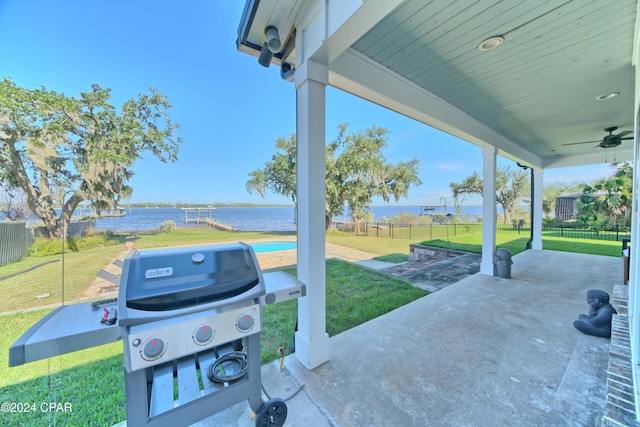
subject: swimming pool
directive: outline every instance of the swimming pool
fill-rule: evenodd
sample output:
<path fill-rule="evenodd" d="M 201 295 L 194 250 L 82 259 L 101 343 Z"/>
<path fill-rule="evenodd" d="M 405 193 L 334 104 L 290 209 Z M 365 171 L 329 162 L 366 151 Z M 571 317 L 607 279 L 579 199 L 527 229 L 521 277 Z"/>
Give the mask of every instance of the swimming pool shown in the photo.
<path fill-rule="evenodd" d="M 273 252 L 280 251 L 291 250 L 296 248 L 297 244 L 296 242 L 280 241 L 275 241 L 271 242 L 267 242 L 249 243 L 253 248 L 255 253 Z"/>

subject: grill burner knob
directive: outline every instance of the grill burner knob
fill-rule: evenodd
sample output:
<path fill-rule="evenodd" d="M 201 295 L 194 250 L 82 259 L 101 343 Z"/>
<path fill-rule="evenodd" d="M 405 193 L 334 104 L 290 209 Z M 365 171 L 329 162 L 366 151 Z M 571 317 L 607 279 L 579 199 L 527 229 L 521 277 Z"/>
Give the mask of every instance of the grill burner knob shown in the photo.
<path fill-rule="evenodd" d="M 206 324 L 201 324 L 195 331 L 193 337 L 195 343 L 199 345 L 204 345 L 208 343 L 213 339 L 214 331 L 212 327 Z"/>
<path fill-rule="evenodd" d="M 250 331 L 253 327 L 255 323 L 254 317 L 248 314 L 242 314 L 238 319 L 236 324 L 237 328 L 240 332 L 246 332 Z"/>
<path fill-rule="evenodd" d="M 156 338 L 151 338 L 143 346 L 141 354 L 144 359 L 149 360 L 153 360 L 159 358 L 163 354 L 165 347 L 163 340 Z"/>
<path fill-rule="evenodd" d="M 204 262 L 205 256 L 201 253 L 197 253 L 192 255 L 192 262 L 197 265 L 201 264 Z"/>

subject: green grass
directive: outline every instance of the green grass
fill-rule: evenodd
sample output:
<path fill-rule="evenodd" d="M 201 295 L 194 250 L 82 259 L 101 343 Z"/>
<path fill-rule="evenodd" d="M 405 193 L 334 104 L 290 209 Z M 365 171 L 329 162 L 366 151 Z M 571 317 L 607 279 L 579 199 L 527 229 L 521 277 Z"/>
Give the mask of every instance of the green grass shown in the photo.
<path fill-rule="evenodd" d="M 383 255 L 375 257 L 372 259 L 379 261 L 394 263 L 400 263 L 407 262 L 408 260 L 408 256 L 407 254 L 399 253 L 393 253 L 391 254 Z"/>
<path fill-rule="evenodd" d="M 0 316 L 0 327 L 4 332 L 0 337 L 0 378 L 0 398 L 2 402 L 45 402 L 53 401 L 60 403 L 71 402 L 74 412 L 57 414 L 57 421 L 60 425 L 97 426 L 112 425 L 125 419 L 124 390 L 122 367 L 122 342 L 115 343 L 30 363 L 18 367 L 8 368 L 8 347 L 31 326 L 51 310 L 42 310 Z M 327 332 L 332 336 L 372 319 L 428 294 L 414 287 L 406 281 L 392 278 L 383 273 L 338 260 L 327 260 Z M 268 363 L 278 358 L 277 348 L 282 345 L 288 355 L 292 347 L 297 311 L 297 300 L 292 300 L 263 308 L 263 332 L 261 338 L 261 364 Z M 38 411 L 33 414 L 0 414 L 0 425 L 48 425 L 47 414 Z M 295 268 L 290 267 L 283 270 L 293 275 L 297 274 Z"/>
<path fill-rule="evenodd" d="M 332 336 L 379 316 L 428 294 L 428 293 L 414 287 L 407 281 L 393 278 L 387 274 L 331 258 L 326 265 L 326 285 L 327 305 L 326 310 L 327 333 Z M 277 358 L 277 349 L 281 344 L 288 353 L 292 347 L 294 331 L 297 314 L 297 300 L 264 307 L 263 316 L 265 326 L 262 336 L 262 364 L 267 363 Z M 296 275 L 295 266 L 281 269 L 294 276 Z"/>
<path fill-rule="evenodd" d="M 430 246 L 434 246 L 477 253 L 481 253 L 482 247 L 482 235 L 479 233 L 451 237 L 447 240 L 441 239 L 428 240 L 420 243 Z M 509 249 L 512 253 L 514 255 L 523 251 L 528 240 L 528 237 L 520 237 L 506 234 L 500 235 L 500 234 L 496 236 L 496 246 Z"/>
<path fill-rule="evenodd" d="M 11 292 L 3 292 L 3 297 L 0 301 L 0 312 L 4 312 L 36 307 L 52 304 L 60 304 L 61 300 L 62 276 L 62 262 L 53 262 L 1 281 L 0 285 L 5 289 L 11 289 Z M 100 270 L 115 259 L 122 248 L 113 246 L 106 246 L 84 251 L 65 253 L 64 267 L 65 301 L 72 302 L 81 296 L 81 291 L 93 281 Z M 28 258 L 18 263 L 21 269 L 9 268 L 13 265 L 0 268 L 0 276 L 25 269 L 47 261 L 61 260 L 60 254 L 46 257 Z M 36 295 L 49 294 L 48 298 L 36 299 Z"/>
<path fill-rule="evenodd" d="M 621 257 L 621 242 L 597 240 L 553 237 L 542 237 L 543 249 L 550 250 L 590 254 L 608 256 Z M 480 234 L 469 234 L 467 235 L 452 237 L 447 241 L 439 239 L 424 241 L 423 244 L 433 246 L 467 251 L 477 253 L 481 253 L 482 246 L 481 241 L 482 238 Z M 496 238 L 496 246 L 509 249 L 513 255 L 517 254 L 524 251 L 529 237 L 519 237 L 507 234 L 502 235 L 498 234 Z"/>
<path fill-rule="evenodd" d="M 220 242 L 259 239 L 284 235 L 291 235 L 291 233 L 231 232 L 213 231 L 209 229 L 180 229 L 171 233 L 147 232 L 124 234 L 112 234 L 109 239 L 109 243 L 76 251 L 66 250 L 64 257 L 64 276 L 65 302 L 75 302 L 82 296 L 82 292 L 95 278 L 98 272 L 115 259 L 119 253 L 125 250 L 125 242 L 132 241 L 137 249 L 206 244 Z M 0 281 L 0 286 L 12 292 L 3 292 L 3 297 L 0 301 L 0 313 L 61 303 L 62 271 L 61 254 L 42 257 L 30 256 L 19 262 L 0 267 L 0 277 L 11 275 L 49 261 L 53 262 Z M 35 299 L 42 295 L 50 295 L 45 298 Z"/>
<path fill-rule="evenodd" d="M 598 232 L 591 230 L 567 228 L 550 228 L 544 227 L 542 233 L 543 236 L 549 236 L 565 238 L 575 238 L 600 240 L 615 241 L 617 237 L 618 239 L 630 237 L 630 231 L 622 231 L 618 232 L 612 231 L 598 231 Z"/>
<path fill-rule="evenodd" d="M 364 251 L 378 255 L 387 255 L 395 253 L 408 253 L 410 243 L 416 243 L 420 241 L 415 239 L 400 239 L 380 238 L 373 236 L 354 235 L 353 233 L 331 231 L 326 234 L 326 242 L 336 244 Z"/>
<path fill-rule="evenodd" d="M 56 412 L 57 425 L 97 426 L 109 426 L 121 421 L 125 418 L 124 407 L 124 388 L 122 370 L 122 343 L 119 342 L 31 363 L 13 368 L 8 368 L 8 348 L 22 333 L 51 310 L 41 310 L 0 317 L 0 328 L 3 332 L 0 339 L 0 402 L 36 403 L 36 411 L 32 413 L 0 413 L 0 425 L 31 426 L 53 425 L 52 413 L 40 411 L 40 404 L 44 402 L 71 403 L 73 412 Z"/>

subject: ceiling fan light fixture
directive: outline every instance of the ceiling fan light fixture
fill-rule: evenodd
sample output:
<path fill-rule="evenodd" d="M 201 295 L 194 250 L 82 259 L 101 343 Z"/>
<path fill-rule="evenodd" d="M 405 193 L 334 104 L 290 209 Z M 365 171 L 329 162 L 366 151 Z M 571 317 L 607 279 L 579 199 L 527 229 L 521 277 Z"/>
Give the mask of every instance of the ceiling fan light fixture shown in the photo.
<path fill-rule="evenodd" d="M 503 36 L 493 36 L 484 40 L 478 45 L 478 49 L 481 51 L 489 51 L 494 49 L 500 46 L 504 41 L 505 40 Z"/>
<path fill-rule="evenodd" d="M 595 99 L 599 101 L 600 100 L 604 100 L 612 98 L 617 96 L 621 93 L 619 92 L 611 92 L 609 93 L 603 94 L 596 97 Z"/>

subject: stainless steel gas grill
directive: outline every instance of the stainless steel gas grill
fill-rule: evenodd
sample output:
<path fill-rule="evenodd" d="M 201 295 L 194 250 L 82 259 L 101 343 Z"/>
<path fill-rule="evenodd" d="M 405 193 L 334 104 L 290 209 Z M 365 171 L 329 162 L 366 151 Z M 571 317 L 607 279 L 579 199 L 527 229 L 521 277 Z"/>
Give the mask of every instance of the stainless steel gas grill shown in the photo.
<path fill-rule="evenodd" d="M 261 392 L 260 335 L 262 328 L 262 304 L 271 304 L 305 295 L 305 286 L 291 276 L 279 272 L 262 274 L 253 249 L 245 243 L 219 245 L 138 251 L 131 252 L 124 261 L 117 303 L 118 327 L 101 324 L 93 317 L 96 327 L 86 327 L 87 319 L 83 328 L 76 327 L 54 335 L 44 336 L 68 321 L 67 314 L 81 317 L 99 313 L 94 303 L 93 310 L 85 304 L 63 307 L 36 324 L 10 348 L 10 366 L 111 342 L 117 334 L 123 339 L 126 407 L 128 426 L 189 425 L 246 399 L 257 416 L 256 426 L 282 426 L 287 414 L 286 404 L 278 398 L 264 403 Z M 90 345 L 81 344 L 89 335 L 94 337 Z M 177 383 L 177 401 L 174 396 L 174 383 Z"/>
<path fill-rule="evenodd" d="M 135 251 L 125 259 L 121 279 L 118 302 L 118 314 L 124 342 L 124 368 L 128 372 L 157 365 L 224 344 L 260 333 L 261 329 L 261 312 L 259 300 L 266 292 L 263 277 L 250 246 L 239 243 L 231 245 L 142 251 Z"/>
<path fill-rule="evenodd" d="M 119 291 L 118 310 L 124 348 L 125 387 L 128 423 L 135 425 L 168 425 L 189 424 L 246 399 L 256 414 L 262 409 L 260 359 L 260 334 L 262 325 L 260 299 L 266 292 L 264 280 L 253 251 L 249 245 L 239 243 L 229 245 L 144 251 L 134 251 L 124 262 Z M 208 366 L 215 360 L 242 347 L 246 348 L 246 373 L 226 387 L 216 385 L 216 392 L 200 397 L 197 375 L 202 363 Z M 178 381 L 178 399 L 180 406 L 174 408 L 173 383 L 174 376 Z M 280 412 L 286 413 L 286 406 Z"/>

